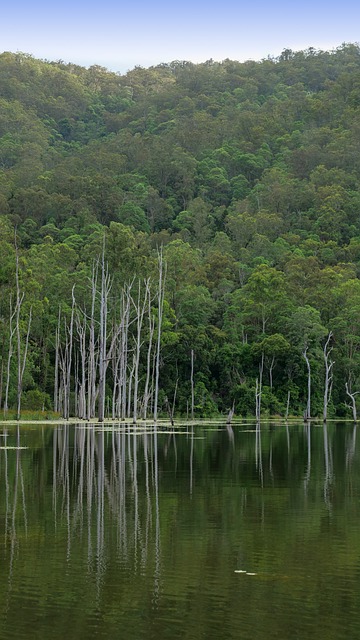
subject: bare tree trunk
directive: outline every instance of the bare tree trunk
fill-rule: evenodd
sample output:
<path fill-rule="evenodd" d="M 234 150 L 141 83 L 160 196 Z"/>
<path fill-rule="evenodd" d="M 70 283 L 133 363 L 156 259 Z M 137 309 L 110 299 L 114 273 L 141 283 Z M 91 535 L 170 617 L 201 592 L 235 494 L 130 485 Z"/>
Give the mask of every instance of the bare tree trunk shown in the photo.
<path fill-rule="evenodd" d="M 59 396 L 59 411 L 62 407 L 62 414 L 65 419 L 68 419 L 70 415 L 70 403 L 71 381 L 72 356 L 73 344 L 73 327 L 74 319 L 75 301 L 74 292 L 75 284 L 72 290 L 72 306 L 69 326 L 67 323 L 65 318 L 64 321 L 64 326 L 65 342 L 63 350 L 59 341 L 59 359 L 60 369 L 62 373 Z"/>
<path fill-rule="evenodd" d="M 23 380 L 26 364 L 32 315 L 32 308 L 30 308 L 28 319 L 27 331 L 23 353 L 21 349 L 22 344 L 20 326 L 20 313 L 24 297 L 24 293 L 20 293 L 19 270 L 19 257 L 17 244 L 15 235 L 16 267 L 16 307 L 15 312 L 17 344 L 17 420 L 20 420 L 21 410 L 21 401 L 23 384 Z"/>
<path fill-rule="evenodd" d="M 273 385 L 273 371 L 275 364 L 275 356 L 273 356 L 270 364 L 269 371 L 269 376 L 270 388 L 272 391 Z"/>
<path fill-rule="evenodd" d="M 118 398 L 119 406 L 121 405 L 121 417 L 124 421 L 126 417 L 126 408 L 127 386 L 128 355 L 128 336 L 130 320 L 130 296 L 131 286 L 126 291 L 126 300 L 123 318 L 123 328 L 121 336 L 121 347 L 120 345 L 121 353 L 120 371 L 119 390 L 119 394 Z"/>
<path fill-rule="evenodd" d="M 126 400 L 127 398 L 127 388 L 128 380 L 127 376 L 128 364 L 128 336 L 130 321 L 130 297 L 131 285 L 126 292 L 126 305 L 124 313 L 124 318 L 122 335 L 121 340 L 121 356 L 120 373 L 119 396 L 119 402 L 121 405 L 121 417 L 124 421 L 126 417 L 127 409 L 126 410 L 127 404 Z"/>
<path fill-rule="evenodd" d="M 256 401 L 256 418 L 257 422 L 260 422 L 261 414 L 261 404 L 262 388 L 262 384 L 264 364 L 264 352 L 262 355 L 261 361 L 259 365 L 259 378 L 256 379 L 255 399 Z"/>
<path fill-rule="evenodd" d="M 235 399 L 231 408 L 228 413 L 227 420 L 226 424 L 229 426 L 231 425 L 235 411 Z"/>
<path fill-rule="evenodd" d="M 4 362 L 2 359 L 1 363 L 0 378 L 0 409 L 2 405 L 3 388 L 4 374 Z"/>
<path fill-rule="evenodd" d="M 308 372 L 307 395 L 307 403 L 306 408 L 304 414 L 304 420 L 309 420 L 311 417 L 311 367 L 309 359 L 307 354 L 308 350 L 308 346 L 306 346 L 302 354 L 306 362 Z"/>
<path fill-rule="evenodd" d="M 291 392 L 292 391 L 288 390 L 287 400 L 286 409 L 285 417 L 286 421 L 288 420 L 289 412 L 290 400 Z"/>
<path fill-rule="evenodd" d="M 58 323 L 55 334 L 55 358 L 54 389 L 54 395 L 53 399 L 54 411 L 57 412 L 59 411 L 59 357 L 60 335 L 60 320 L 61 314 L 59 308 Z"/>
<path fill-rule="evenodd" d="M 75 351 L 74 354 L 74 416 L 79 417 L 79 362 L 79 355 L 77 351 Z"/>
<path fill-rule="evenodd" d="M 30 306 L 27 331 L 25 341 L 24 351 L 21 359 L 19 336 L 20 337 L 19 331 L 18 334 L 18 385 L 17 408 L 17 420 L 20 420 L 21 410 L 21 401 L 23 381 L 24 374 L 26 365 L 28 348 L 29 342 L 30 330 L 32 318 L 32 309 Z M 18 332 L 18 325 L 17 330 Z"/>
<path fill-rule="evenodd" d="M 131 408 L 132 390 L 132 386 L 134 374 L 135 366 L 135 355 L 133 355 L 133 361 L 131 370 L 129 375 L 128 394 L 127 413 L 127 417 L 129 418 L 131 414 Z"/>
<path fill-rule="evenodd" d="M 87 359 L 86 348 L 86 337 L 87 323 L 85 313 L 81 319 L 79 311 L 76 316 L 76 326 L 79 343 L 79 349 L 81 368 L 81 380 L 78 380 L 77 414 L 79 418 L 84 419 L 87 417 L 86 397 L 86 381 L 87 377 L 86 372 Z"/>
<path fill-rule="evenodd" d="M 140 280 L 138 287 L 138 295 L 137 304 L 135 305 L 137 317 L 137 329 L 135 341 L 135 356 L 134 379 L 133 413 L 133 423 L 136 425 L 138 413 L 138 399 L 139 377 L 139 371 L 140 353 L 142 344 L 141 341 L 142 326 L 148 295 L 150 298 L 149 281 L 148 279 L 145 283 L 145 292 L 143 301 L 141 305 L 141 293 Z"/>
<path fill-rule="evenodd" d="M 334 363 L 330 358 L 330 354 L 333 348 L 329 346 L 333 333 L 330 331 L 323 350 L 325 367 L 325 380 L 324 395 L 323 418 L 325 423 L 327 419 L 327 411 L 331 396 L 333 376 L 332 370 Z"/>
<path fill-rule="evenodd" d="M 151 309 L 151 299 L 149 294 L 148 303 L 148 311 L 149 333 L 149 339 L 147 355 L 147 363 L 146 376 L 144 389 L 143 416 L 144 420 L 146 420 L 149 400 L 149 387 L 151 372 L 151 357 L 153 338 L 154 331 L 155 325 L 155 320 L 152 314 Z"/>
<path fill-rule="evenodd" d="M 15 331 L 15 327 L 13 325 L 13 321 L 15 317 L 16 312 L 16 308 L 12 312 L 12 301 L 10 296 L 10 307 L 9 330 L 9 343 L 7 363 L 6 378 L 5 396 L 4 403 L 4 415 L 8 410 L 8 399 L 10 380 L 10 373 L 11 361 L 13 353 L 13 339 Z"/>
<path fill-rule="evenodd" d="M 153 415 L 155 424 L 156 424 L 158 415 L 158 398 L 159 382 L 160 360 L 161 335 L 163 311 L 165 279 L 166 275 L 166 269 L 164 264 L 162 248 L 158 252 L 159 275 L 158 294 L 158 314 L 157 341 L 156 354 L 155 375 L 154 410 Z"/>
<path fill-rule="evenodd" d="M 353 418 L 354 423 L 357 423 L 357 415 L 356 400 L 355 396 L 360 392 L 351 392 L 351 389 L 349 389 L 349 385 L 346 381 L 345 386 L 346 392 L 348 396 L 349 396 L 351 400 L 352 406 L 351 405 Z"/>
<path fill-rule="evenodd" d="M 105 414 L 105 396 L 107 361 L 108 356 L 107 351 L 107 327 L 108 305 L 108 299 L 111 288 L 111 282 L 108 270 L 105 264 L 105 235 L 104 238 L 101 267 L 101 281 L 100 304 L 100 319 L 99 342 L 99 363 L 98 406 L 98 421 L 103 423 Z"/>
<path fill-rule="evenodd" d="M 72 353 L 73 349 L 73 328 L 74 322 L 75 302 L 75 298 L 74 293 L 75 285 L 73 285 L 72 292 L 72 305 L 70 321 L 69 329 L 68 342 L 68 346 L 67 351 L 68 353 L 66 371 L 66 419 L 70 418 L 70 404 L 71 382 Z"/>
<path fill-rule="evenodd" d="M 194 421 L 194 350 L 191 350 L 191 380 L 190 378 L 191 386 L 191 420 Z"/>
<path fill-rule="evenodd" d="M 112 358 L 113 378 L 112 406 L 112 419 L 115 420 L 120 414 L 120 407 L 118 401 L 119 396 L 120 378 L 120 369 L 121 355 L 120 340 L 118 340 L 115 345 Z"/>
<path fill-rule="evenodd" d="M 95 353 L 95 308 L 97 287 L 98 261 L 93 266 L 91 284 L 91 290 L 92 294 L 91 303 L 91 312 L 89 325 L 88 368 L 87 419 L 89 420 L 95 416 L 96 394 L 96 373 L 97 365 Z"/>

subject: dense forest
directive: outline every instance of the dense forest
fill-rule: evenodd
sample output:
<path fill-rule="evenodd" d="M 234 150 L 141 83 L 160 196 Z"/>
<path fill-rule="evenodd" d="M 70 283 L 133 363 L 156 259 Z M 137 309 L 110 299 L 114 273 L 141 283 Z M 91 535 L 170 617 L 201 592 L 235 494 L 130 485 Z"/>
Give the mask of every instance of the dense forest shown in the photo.
<path fill-rule="evenodd" d="M 12 409 L 53 409 L 65 416 L 131 418 L 186 415 L 205 417 L 234 410 L 237 415 L 355 416 L 360 375 L 360 47 L 346 43 L 332 52 L 284 50 L 278 58 L 241 63 L 229 60 L 199 64 L 177 61 L 147 69 L 136 67 L 123 76 L 94 65 L 88 69 L 68 63 L 38 60 L 27 54 L 2 53 L 0 57 L 0 407 L 5 414 Z"/>

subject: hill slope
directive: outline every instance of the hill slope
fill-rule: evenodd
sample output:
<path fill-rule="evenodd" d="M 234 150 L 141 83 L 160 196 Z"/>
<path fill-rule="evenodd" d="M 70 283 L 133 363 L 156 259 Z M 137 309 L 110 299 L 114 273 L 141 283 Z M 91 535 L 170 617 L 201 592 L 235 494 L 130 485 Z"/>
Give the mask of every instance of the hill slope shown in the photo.
<path fill-rule="evenodd" d="M 9 380 L 8 405 L 16 405 L 17 343 L 10 320 L 16 305 L 15 227 L 19 261 L 19 293 L 26 292 L 18 316 L 21 332 L 20 351 L 24 353 L 29 309 L 32 313 L 27 361 L 23 381 L 23 406 L 52 401 L 56 384 L 56 329 L 61 306 L 61 341 L 67 342 L 63 322 L 71 320 L 72 290 L 75 284 L 76 313 L 83 313 L 85 339 L 90 340 L 89 311 L 92 299 L 89 278 L 106 236 L 106 259 L 112 279 L 108 320 L 108 349 L 126 284 L 151 278 L 150 319 L 157 314 L 157 248 L 163 246 L 167 268 L 160 368 L 160 408 L 170 410 L 176 389 L 175 410 L 185 413 L 193 396 L 196 415 L 208 415 L 235 405 L 237 413 L 255 413 L 255 385 L 262 383 L 262 411 L 278 413 L 302 413 L 308 402 L 308 377 L 311 373 L 311 414 L 322 412 L 326 363 L 333 378 L 329 411 L 344 416 L 349 392 L 360 390 L 360 287 L 359 282 L 360 236 L 360 48 L 348 43 L 331 52 L 285 50 L 279 59 L 242 63 L 228 60 L 197 65 L 179 61 L 148 69 L 136 68 L 122 77 L 99 67 L 88 68 L 40 61 L 23 54 L 0 54 L 0 241 L 3 259 L 0 268 L 2 406 Z M 129 411 L 135 402 L 143 407 L 149 368 L 148 354 L 155 354 L 155 337 L 151 338 L 151 324 L 143 319 L 138 365 L 130 354 L 125 365 Z M 89 362 L 81 364 L 81 325 L 75 329 L 70 378 L 72 414 L 82 377 L 88 379 Z M 135 327 L 143 298 L 134 285 L 130 297 L 134 323 L 129 325 L 130 353 L 137 354 Z M 106 383 L 106 396 L 112 399 L 117 376 L 113 350 Z M 135 371 L 139 382 L 138 398 L 133 399 Z"/>

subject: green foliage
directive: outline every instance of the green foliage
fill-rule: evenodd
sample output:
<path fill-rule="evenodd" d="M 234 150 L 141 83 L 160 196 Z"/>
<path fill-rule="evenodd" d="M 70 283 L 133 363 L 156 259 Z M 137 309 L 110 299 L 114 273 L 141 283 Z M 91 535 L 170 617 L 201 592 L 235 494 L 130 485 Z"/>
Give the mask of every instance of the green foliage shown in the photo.
<path fill-rule="evenodd" d="M 335 51 L 286 51 L 276 60 L 195 64 L 176 62 L 147 69 L 135 68 L 122 77 L 99 66 L 87 68 L 37 60 L 25 54 L 0 54 L 0 356 L 2 371 L 6 371 L 10 342 L 10 297 L 14 305 L 15 285 L 15 228 L 19 251 L 20 285 L 25 294 L 21 318 L 23 336 L 30 307 L 33 315 L 24 392 L 24 403 L 36 404 L 35 395 L 52 398 L 54 375 L 54 338 L 59 308 L 69 314 L 73 286 L 82 309 L 90 309 L 89 279 L 105 239 L 106 259 L 113 282 L 111 312 L 116 318 L 121 288 L 138 277 L 157 279 L 157 251 L 162 244 L 166 266 L 166 280 L 160 380 L 164 395 L 172 395 L 178 377 L 178 404 L 184 413 L 189 396 L 189 353 L 195 351 L 199 415 L 227 410 L 235 400 L 237 411 L 246 416 L 254 411 L 255 381 L 259 374 L 259 358 L 264 357 L 263 409 L 269 412 L 283 412 L 289 390 L 293 410 L 301 413 L 306 383 L 302 352 L 307 348 L 314 375 L 313 406 L 321 410 L 324 336 L 333 331 L 334 379 L 334 412 L 345 412 L 345 380 L 355 392 L 360 387 L 359 288 L 360 264 L 360 158 L 358 114 L 360 58 L 358 45 L 343 45 Z M 11 386 L 9 400 L 13 401 L 17 361 L 10 362 Z"/>

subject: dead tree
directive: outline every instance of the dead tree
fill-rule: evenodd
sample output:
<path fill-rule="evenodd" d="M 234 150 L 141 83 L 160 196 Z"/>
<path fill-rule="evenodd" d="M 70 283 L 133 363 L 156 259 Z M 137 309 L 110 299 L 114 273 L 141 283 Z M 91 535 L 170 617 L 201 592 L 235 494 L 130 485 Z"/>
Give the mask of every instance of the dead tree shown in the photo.
<path fill-rule="evenodd" d="M 285 417 L 286 421 L 288 420 L 290 404 L 291 391 L 289 390 L 288 389 L 287 399 L 286 408 Z"/>
<path fill-rule="evenodd" d="M 139 372 L 140 354 L 142 343 L 142 327 L 145 310 L 147 303 L 147 299 L 150 295 L 150 290 L 149 279 L 145 283 L 145 290 L 142 302 L 141 301 L 141 285 L 139 280 L 137 302 L 132 301 L 135 307 L 137 320 L 136 325 L 135 347 L 134 360 L 134 385 L 133 408 L 133 423 L 137 423 L 138 409 L 138 401 L 139 379 Z"/>
<path fill-rule="evenodd" d="M 62 414 L 65 419 L 70 418 L 70 403 L 71 381 L 72 360 L 73 348 L 73 330 L 75 306 L 74 285 L 72 289 L 72 306 L 69 324 L 64 318 L 64 330 L 65 342 L 64 346 L 59 345 L 59 363 L 62 376 L 59 393 L 59 403 L 62 409 Z"/>
<path fill-rule="evenodd" d="M 120 361 L 119 384 L 118 403 L 119 401 L 119 412 L 121 406 L 121 418 L 126 419 L 126 409 L 127 405 L 126 403 L 128 379 L 127 371 L 128 372 L 129 337 L 130 317 L 130 301 L 132 282 L 126 289 L 124 293 L 124 305 L 121 335 L 120 348 Z"/>
<path fill-rule="evenodd" d="M 80 375 L 77 373 L 76 380 L 78 391 L 76 398 L 77 414 L 79 418 L 84 419 L 87 417 L 86 395 L 86 385 L 87 377 L 86 373 L 87 363 L 86 340 L 87 324 L 86 315 L 78 309 L 76 310 L 75 321 L 76 329 L 78 337 L 79 351 L 79 355 L 78 370 L 80 367 Z"/>
<path fill-rule="evenodd" d="M 351 391 L 350 383 L 349 385 L 347 381 L 345 384 L 346 394 L 350 397 L 351 401 L 351 406 L 353 418 L 354 423 L 357 423 L 357 414 L 356 399 L 355 397 L 359 392 L 360 391 L 354 392 Z"/>
<path fill-rule="evenodd" d="M 160 361 L 161 335 L 164 299 L 164 292 L 166 273 L 166 266 L 164 263 L 162 247 L 158 252 L 158 265 L 159 271 L 158 292 L 158 296 L 157 341 L 156 350 L 155 373 L 154 405 L 153 414 L 154 422 L 157 423 L 158 411 L 158 399 L 159 383 Z"/>
<path fill-rule="evenodd" d="M 108 300 L 112 284 L 107 265 L 105 263 L 105 237 L 104 242 L 101 264 L 101 279 L 100 302 L 99 352 L 99 359 L 98 404 L 98 421 L 103 423 L 105 414 L 105 398 L 106 376 L 106 372 L 108 364 L 107 339 Z"/>
<path fill-rule="evenodd" d="M 60 410 L 59 403 L 59 360 L 60 338 L 60 333 L 61 311 L 59 307 L 58 324 L 55 333 L 55 363 L 54 367 L 55 371 L 54 372 L 54 395 L 53 397 L 54 411 L 57 412 Z"/>
<path fill-rule="evenodd" d="M 13 324 L 14 319 L 16 314 L 16 306 L 14 310 L 12 308 L 12 300 L 10 295 L 10 306 L 9 329 L 9 342 L 7 363 L 6 378 L 5 396 L 4 403 L 4 413 L 8 412 L 8 399 L 10 380 L 10 373 L 11 363 L 13 352 L 13 340 L 16 328 Z"/>
<path fill-rule="evenodd" d="M 333 379 L 333 375 L 332 368 L 333 370 L 334 361 L 331 360 L 330 355 L 333 348 L 330 344 L 331 339 L 333 335 L 331 331 L 330 331 L 326 340 L 323 351 L 325 368 L 325 377 L 324 396 L 323 415 L 323 419 L 325 423 L 327 419 L 327 413 L 328 407 L 331 397 L 332 385 Z"/>
<path fill-rule="evenodd" d="M 155 326 L 155 320 L 154 316 L 152 312 L 151 303 L 151 298 L 149 294 L 148 301 L 148 327 L 149 335 L 148 339 L 147 360 L 146 374 L 144 390 L 143 407 L 143 419 L 146 420 L 149 401 L 150 396 L 149 389 L 150 380 L 151 372 L 151 358 L 153 342 L 153 338 Z"/>
<path fill-rule="evenodd" d="M 93 418 L 95 416 L 96 406 L 96 373 L 98 362 L 98 358 L 96 352 L 95 327 L 95 310 L 97 290 L 98 266 L 98 262 L 94 262 L 92 271 L 91 286 L 91 308 L 89 322 L 88 360 L 87 375 L 87 419 Z"/>
<path fill-rule="evenodd" d="M 190 379 L 191 387 L 191 420 L 194 421 L 194 351 L 192 348 L 191 353 L 191 375 Z"/>
<path fill-rule="evenodd" d="M 305 360 L 307 367 L 308 374 L 307 389 L 307 403 L 306 408 L 304 414 L 304 420 L 306 421 L 310 419 L 311 417 L 311 367 L 310 362 L 308 356 L 308 347 L 307 345 L 304 349 L 302 354 Z"/>
<path fill-rule="evenodd" d="M 262 357 L 259 366 L 259 378 L 256 379 L 255 397 L 256 405 L 256 421 L 260 423 L 261 413 L 261 408 L 262 388 L 262 384 L 264 364 L 264 353 L 262 353 Z"/>
<path fill-rule="evenodd" d="M 235 412 L 235 400 L 234 400 L 231 408 L 229 409 L 226 423 L 228 427 L 229 426 L 230 426 L 232 422 Z"/>
<path fill-rule="evenodd" d="M 17 420 L 20 420 L 21 408 L 21 401 L 23 385 L 23 380 L 26 364 L 29 341 L 31 323 L 32 319 L 32 308 L 30 307 L 28 318 L 27 329 L 24 346 L 22 349 L 22 340 L 20 324 L 20 315 L 24 297 L 24 293 L 20 291 L 19 272 L 19 258 L 18 249 L 15 235 L 16 265 L 16 297 L 15 318 L 17 345 Z"/>

